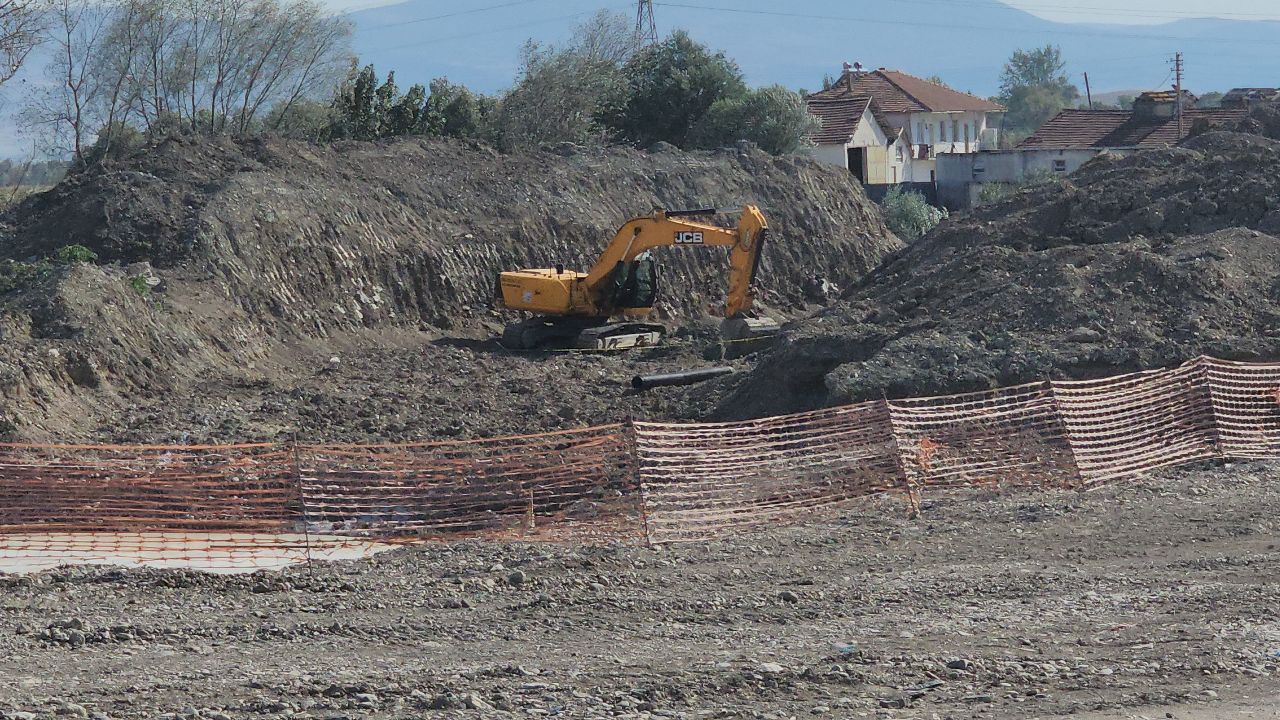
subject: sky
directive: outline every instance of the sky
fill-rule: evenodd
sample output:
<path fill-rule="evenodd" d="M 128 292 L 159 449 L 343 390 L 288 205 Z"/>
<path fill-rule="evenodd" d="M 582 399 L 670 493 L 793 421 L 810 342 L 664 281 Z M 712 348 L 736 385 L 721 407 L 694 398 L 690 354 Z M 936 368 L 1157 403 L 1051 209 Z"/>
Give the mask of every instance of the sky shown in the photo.
<path fill-rule="evenodd" d="M 1193 17 L 1220 17 L 1242 20 L 1280 20 L 1280 3 L 1275 0 L 1217 0 L 1210 2 L 1203 0 L 1127 0 L 1118 4 L 1112 0 L 1084 0 L 1082 5 L 1070 0 L 1004 0 L 1005 4 L 1013 6 L 1044 18 L 1062 22 L 1152 24 Z M 328 4 L 336 10 L 360 9 L 390 4 L 398 0 L 328 0 Z M 457 0 L 446 2 L 442 0 L 441 6 L 462 9 L 494 4 L 491 0 Z M 998 0 L 935 0 L 937 5 L 990 4 Z"/>
<path fill-rule="evenodd" d="M 1013 6 L 1046 19 L 1063 22 L 1086 22 L 1151 24 L 1195 17 L 1219 17 L 1240 20 L 1280 20 L 1280 3 L 1275 0 L 1216 0 L 1212 3 L 1205 0 L 1129 0 L 1119 3 L 1107 0 L 1084 0 L 1080 4 L 1067 0 L 1006 0 L 1005 4 Z M 959 0 L 960 4 L 982 0 Z"/>

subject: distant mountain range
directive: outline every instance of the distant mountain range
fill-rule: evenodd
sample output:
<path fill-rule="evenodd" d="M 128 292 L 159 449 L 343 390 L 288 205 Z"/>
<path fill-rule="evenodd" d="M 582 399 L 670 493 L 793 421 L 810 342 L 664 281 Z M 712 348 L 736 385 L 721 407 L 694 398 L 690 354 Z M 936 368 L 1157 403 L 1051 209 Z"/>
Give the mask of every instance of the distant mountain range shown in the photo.
<path fill-rule="evenodd" d="M 844 61 L 898 69 L 921 76 L 937 75 L 953 87 L 986 97 L 997 93 L 1001 68 L 1013 50 L 1051 44 L 1062 46 L 1073 81 L 1084 91 L 1082 73 L 1088 72 L 1096 95 L 1125 88 L 1125 94 L 1172 84 L 1171 57 L 1176 50 L 1185 53 L 1186 86 L 1195 93 L 1249 86 L 1280 86 L 1280 53 L 1273 52 L 1280 22 L 1194 19 L 1148 26 L 1057 23 L 996 2 L 955 3 L 926 0 L 792 0 L 784 4 L 771 0 L 659 0 L 654 11 L 660 36 L 678 27 L 736 60 L 752 84 L 779 83 L 795 89 L 820 89 L 824 75 L 837 75 Z M 472 0 L 446 5 L 437 0 L 411 0 L 348 14 L 356 26 L 355 48 L 363 63 L 373 63 L 381 74 L 393 69 L 401 87 L 443 76 L 489 94 L 510 87 L 518 71 L 521 46 L 530 39 L 554 43 L 567 40 L 574 26 L 603 6 L 633 17 L 635 4 L 624 0 Z M 0 157 L 28 155 L 31 142 L 18 139 L 12 119 L 28 83 L 38 82 L 41 72 L 33 66 L 4 88 L 6 103 L 0 109 Z"/>
<path fill-rule="evenodd" d="M 1171 57 L 1176 50 L 1185 53 L 1187 87 L 1195 91 L 1224 90 L 1235 86 L 1280 85 L 1280 53 L 1273 52 L 1280 22 L 1190 19 L 1155 26 L 1071 24 L 1049 21 L 999 3 L 947 3 L 934 0 L 791 0 L 677 0 L 655 3 L 659 35 L 679 27 L 737 60 L 752 84 L 779 83 L 794 88 L 819 89 L 825 74 L 838 74 L 844 61 L 894 68 L 922 76 L 938 75 L 951 86 L 987 97 L 998 92 L 1000 70 L 1014 49 L 1056 44 L 1063 48 L 1072 78 L 1084 92 L 1082 73 L 1088 71 L 1094 92 L 1133 88 L 1150 89 L 1171 85 Z M 503 4 L 502 9 L 439 17 L 450 12 L 436 0 L 410 0 L 350 14 L 357 27 L 356 48 L 364 62 L 373 62 L 380 70 L 395 69 L 401 85 L 442 75 L 488 93 L 510 86 L 518 67 L 520 46 L 529 38 L 553 42 L 565 40 L 574 25 L 602 6 L 601 0 L 528 0 L 502 3 L 476 0 L 481 6 Z M 606 6 L 633 14 L 634 3 L 618 1 Z"/>

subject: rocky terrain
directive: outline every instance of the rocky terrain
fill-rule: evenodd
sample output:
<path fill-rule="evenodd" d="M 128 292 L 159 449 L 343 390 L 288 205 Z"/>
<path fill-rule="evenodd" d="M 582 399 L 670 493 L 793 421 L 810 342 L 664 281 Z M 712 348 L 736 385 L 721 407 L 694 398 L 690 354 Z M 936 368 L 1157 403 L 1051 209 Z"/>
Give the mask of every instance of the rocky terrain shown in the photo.
<path fill-rule="evenodd" d="M 361 561 L 247 576 L 211 576 L 183 572 L 80 568 L 0 579 L 0 718 L 389 718 L 393 717 L 744 718 L 865 717 L 888 718 L 1047 718 L 1076 712 L 1089 717 L 1233 717 L 1239 707 L 1273 708 L 1280 691 L 1280 594 L 1274 465 L 1200 467 L 1083 494 L 1060 490 L 926 495 L 922 517 L 910 521 L 900 500 L 869 501 L 836 517 L 815 517 L 810 525 L 660 549 L 455 543 L 406 548 Z"/>
<path fill-rule="evenodd" d="M 1203 353 L 1234 359 L 1280 358 L 1280 238 L 1280 142 L 1253 135 L 1210 132 L 1174 149 L 1147 152 L 1121 159 L 1102 155 L 1067 178 L 1022 190 L 1010 198 L 952 218 L 915 243 L 893 254 L 860 283 L 847 289 L 844 301 L 788 328 L 787 344 L 765 357 L 754 371 L 694 391 L 690 415 L 738 418 L 878 397 L 942 394 L 1037 380 L 1047 376 L 1090 377 L 1174 364 Z"/>
<path fill-rule="evenodd" d="M 680 359 L 703 364 L 704 347 L 601 367 L 608 380 L 580 374 L 595 366 L 548 355 L 540 364 L 494 354 L 503 318 L 490 308 L 495 274 L 505 268 L 589 265 L 624 220 L 656 208 L 761 206 L 775 229 L 761 265 L 761 303 L 780 316 L 805 312 L 814 276 L 840 287 L 851 284 L 900 244 L 850 177 L 800 157 L 775 158 L 748 147 L 688 155 L 670 148 L 589 150 L 569 145 L 511 155 L 460 142 L 433 139 L 326 147 L 274 140 L 190 139 L 172 136 L 131 158 L 82 172 L 0 217 L 0 427 L 11 439 L 239 440 L 293 428 L 313 438 L 415 439 L 462 433 L 500 434 L 642 414 L 623 393 L 635 368 L 667 368 Z M 727 282 L 724 252 L 701 247 L 662 254 L 664 297 L 657 314 L 672 325 L 711 323 Z M 368 387 L 391 404 L 358 413 L 323 413 L 324 399 L 367 398 Z M 74 244 L 97 253 L 97 263 L 69 266 L 48 260 Z M 458 386 L 500 387 L 509 381 L 514 404 L 457 392 Z M 612 411 L 593 412 L 598 403 L 557 415 L 567 399 L 604 394 Z M 494 408 L 487 418 L 476 417 L 477 402 Z"/>

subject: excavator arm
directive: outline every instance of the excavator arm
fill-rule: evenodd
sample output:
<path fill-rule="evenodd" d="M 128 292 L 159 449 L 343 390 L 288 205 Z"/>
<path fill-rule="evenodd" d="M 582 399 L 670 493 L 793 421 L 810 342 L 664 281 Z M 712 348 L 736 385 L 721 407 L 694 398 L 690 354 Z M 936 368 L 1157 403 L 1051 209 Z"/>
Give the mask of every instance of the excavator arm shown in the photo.
<path fill-rule="evenodd" d="M 615 273 L 626 267 L 641 255 L 656 248 L 709 246 L 730 248 L 730 270 L 724 317 L 734 317 L 751 308 L 754 298 L 752 286 L 757 272 L 768 228 L 764 217 L 757 207 L 748 205 L 743 208 L 736 228 L 726 228 L 685 219 L 690 215 L 712 212 L 708 210 L 669 212 L 658 210 L 651 216 L 632 219 L 623 225 L 584 280 L 584 288 L 602 314 L 610 314 L 608 286 Z"/>

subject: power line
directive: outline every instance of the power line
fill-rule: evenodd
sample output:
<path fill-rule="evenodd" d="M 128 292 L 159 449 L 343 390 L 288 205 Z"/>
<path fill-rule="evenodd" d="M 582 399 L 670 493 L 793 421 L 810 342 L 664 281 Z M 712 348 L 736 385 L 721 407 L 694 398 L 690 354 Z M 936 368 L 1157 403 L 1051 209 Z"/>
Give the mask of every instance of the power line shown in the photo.
<path fill-rule="evenodd" d="M 407 19 L 380 25 L 364 27 L 360 30 L 374 30 L 449 18 L 478 13 L 537 2 L 541 2 L 543 0 L 516 0 L 500 4 L 425 17 Z"/>
<path fill-rule="evenodd" d="M 898 0 L 905 3 L 933 4 L 954 6 L 963 5 L 974 7 L 990 7 L 1004 9 L 1024 10 L 1035 9 L 1071 14 L 1106 15 L 1121 17 L 1125 16 L 1137 18 L 1162 19 L 1236 19 L 1275 20 L 1277 13 L 1224 12 L 1213 16 L 1197 11 L 1162 10 L 1150 11 L 1098 6 L 1066 5 L 1039 3 L 1020 3 L 1013 5 L 992 0 Z"/>
<path fill-rule="evenodd" d="M 906 21 L 895 21 L 832 15 L 744 9 L 669 2 L 656 2 L 655 5 L 666 7 L 751 15 L 864 23 L 865 24 L 916 27 L 932 27 L 950 30 L 975 30 L 1023 33 L 1030 31 L 1026 28 Z M 1275 43 L 1271 40 L 1257 40 L 1178 36 L 1143 33 L 1131 33 L 1062 29 L 1053 28 L 1035 32 L 1057 35 L 1076 35 L 1117 39 L 1162 40 L 1185 42 L 1208 42 L 1238 44 L 1265 44 L 1269 46 Z"/>
<path fill-rule="evenodd" d="M 546 17 L 536 20 L 515 25 L 495 28 L 474 32 L 428 38 L 423 38 L 413 42 L 379 49 L 382 51 L 388 51 L 404 49 L 432 43 L 436 43 L 522 29 L 529 27 L 572 19 L 595 12 L 597 10 L 587 10 L 571 14 L 553 17 Z"/>

